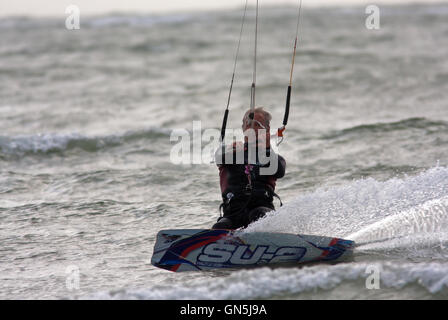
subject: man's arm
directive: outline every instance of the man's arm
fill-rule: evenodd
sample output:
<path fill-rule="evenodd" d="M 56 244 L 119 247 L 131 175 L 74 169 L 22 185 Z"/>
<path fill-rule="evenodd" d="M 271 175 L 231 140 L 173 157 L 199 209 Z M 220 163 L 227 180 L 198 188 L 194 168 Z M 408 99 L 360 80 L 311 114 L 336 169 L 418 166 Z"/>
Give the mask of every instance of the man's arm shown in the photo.
<path fill-rule="evenodd" d="M 273 176 L 278 179 L 284 177 L 286 170 L 286 161 L 282 156 L 278 155 L 278 168 L 276 174 Z"/>
<path fill-rule="evenodd" d="M 239 151 L 243 151 L 245 145 L 241 142 L 235 142 L 231 145 L 228 145 L 224 146 L 224 151 L 223 149 L 223 145 L 219 146 L 215 153 L 215 162 L 218 167 L 219 167 L 226 164 L 234 164 L 235 159 L 234 158 L 234 154 Z"/>
<path fill-rule="evenodd" d="M 266 153 L 267 157 L 261 161 L 267 162 L 266 164 L 262 165 L 260 163 L 260 174 L 264 175 L 268 175 L 273 177 L 277 179 L 282 178 L 285 174 L 286 166 L 286 162 L 284 158 L 278 154 L 272 149 L 268 149 L 266 150 L 267 154 Z"/>

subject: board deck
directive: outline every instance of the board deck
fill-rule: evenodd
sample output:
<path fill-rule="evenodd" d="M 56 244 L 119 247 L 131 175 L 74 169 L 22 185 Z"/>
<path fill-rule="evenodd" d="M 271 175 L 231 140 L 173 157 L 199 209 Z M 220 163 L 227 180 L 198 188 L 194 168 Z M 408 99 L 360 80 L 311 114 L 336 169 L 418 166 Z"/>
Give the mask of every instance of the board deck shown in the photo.
<path fill-rule="evenodd" d="M 177 230 L 162 230 L 158 233 L 151 262 L 154 266 L 175 272 L 209 270 L 214 269 L 247 267 L 285 263 L 300 263 L 322 261 L 334 261 L 343 259 L 351 254 L 354 246 L 354 241 L 330 237 L 294 234 L 262 232 L 248 232 L 218 229 L 214 230 L 206 229 L 181 229 Z"/>

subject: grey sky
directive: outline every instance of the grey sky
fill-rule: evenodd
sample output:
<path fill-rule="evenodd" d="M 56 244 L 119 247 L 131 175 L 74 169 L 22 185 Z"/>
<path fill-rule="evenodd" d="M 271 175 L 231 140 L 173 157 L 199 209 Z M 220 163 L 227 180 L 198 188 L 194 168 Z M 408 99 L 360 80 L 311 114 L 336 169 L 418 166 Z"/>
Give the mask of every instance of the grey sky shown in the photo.
<path fill-rule="evenodd" d="M 238 7 L 244 5 L 244 0 L 124 0 L 36 0 L 0 0 L 0 15 L 27 15 L 31 16 L 54 15 L 65 15 L 65 8 L 72 3 L 80 8 L 81 14 L 101 14 L 113 12 L 136 12 L 144 14 L 183 11 L 226 8 Z M 373 4 L 404 3 L 416 2 L 411 0 L 303 0 L 303 6 L 356 4 L 361 5 Z M 287 3 L 293 4 L 297 4 L 299 0 L 259 0 L 260 5 Z M 443 0 L 419 0 L 423 3 L 438 2 L 448 2 Z M 255 0 L 249 0 L 249 3 L 255 4 Z"/>

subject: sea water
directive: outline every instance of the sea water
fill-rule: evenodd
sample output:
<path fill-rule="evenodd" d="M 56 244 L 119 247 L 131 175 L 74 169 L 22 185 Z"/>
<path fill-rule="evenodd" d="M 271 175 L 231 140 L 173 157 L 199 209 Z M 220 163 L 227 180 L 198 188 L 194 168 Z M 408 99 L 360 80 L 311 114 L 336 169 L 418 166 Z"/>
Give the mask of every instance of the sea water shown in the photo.
<path fill-rule="evenodd" d="M 81 17 L 79 30 L 66 30 L 64 15 L 59 18 L 1 17 L 0 23 L 0 298 L 7 299 L 427 299 L 448 299 L 448 6 L 444 4 L 381 7 L 381 22 L 379 30 L 366 29 L 365 7 L 303 8 L 293 86 L 291 111 L 284 141 L 277 150 L 287 159 L 286 176 L 276 184 L 284 205 L 249 227 L 245 232 L 265 231 L 334 236 L 357 241 L 353 262 L 272 268 L 175 274 L 150 265 L 156 233 L 163 228 L 209 228 L 216 221 L 221 198 L 216 165 L 205 160 L 195 164 L 175 164 L 170 152 L 178 141 L 171 136 L 176 131 L 194 132 L 193 121 L 200 121 L 201 130 L 219 129 L 226 103 L 243 8 L 226 11 L 156 15 L 142 13 Z M 256 102 L 272 113 L 272 131 L 282 123 L 296 24 L 296 7 L 260 7 Z M 252 75 L 254 9 L 249 7 L 230 107 L 228 128 L 240 128 L 242 116 L 249 106 Z"/>

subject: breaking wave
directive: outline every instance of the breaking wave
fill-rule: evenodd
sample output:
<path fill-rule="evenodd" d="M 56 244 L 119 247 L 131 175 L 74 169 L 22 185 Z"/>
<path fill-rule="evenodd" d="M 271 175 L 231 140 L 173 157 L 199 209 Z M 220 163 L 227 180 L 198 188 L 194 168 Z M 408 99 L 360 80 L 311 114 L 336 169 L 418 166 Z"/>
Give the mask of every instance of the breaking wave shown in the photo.
<path fill-rule="evenodd" d="M 152 128 L 144 130 L 127 132 L 121 135 L 98 136 L 90 137 L 75 133 L 69 134 L 41 134 L 25 136 L 8 137 L 0 136 L 0 156 L 23 156 L 31 154 L 43 154 L 59 152 L 63 152 L 78 148 L 84 151 L 91 152 L 96 152 L 100 150 L 118 146 L 128 142 L 143 139 L 155 139 L 163 137 L 169 137 L 170 131 L 158 128 Z"/>
<path fill-rule="evenodd" d="M 420 118 L 409 118 L 394 122 L 390 122 L 369 124 L 356 126 L 338 131 L 325 136 L 323 137 L 326 139 L 331 139 L 348 135 L 366 134 L 377 133 L 391 132 L 403 130 L 407 130 L 418 129 L 423 130 L 428 133 L 433 133 L 440 132 L 440 130 L 444 130 L 448 131 L 448 123 L 444 121 L 435 121 L 428 119 L 418 117 Z"/>

